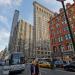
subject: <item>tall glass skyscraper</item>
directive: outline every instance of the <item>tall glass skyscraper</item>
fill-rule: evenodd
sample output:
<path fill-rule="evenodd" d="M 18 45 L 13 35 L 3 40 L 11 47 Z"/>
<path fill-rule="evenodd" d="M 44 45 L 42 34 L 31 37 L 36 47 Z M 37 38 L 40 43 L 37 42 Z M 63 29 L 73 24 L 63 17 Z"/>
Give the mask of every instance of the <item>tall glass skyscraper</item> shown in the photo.
<path fill-rule="evenodd" d="M 13 48 L 13 44 L 10 42 L 14 42 L 14 36 L 13 36 L 15 28 L 18 24 L 19 15 L 19 11 L 17 10 L 15 10 L 15 12 L 13 18 L 11 30 L 10 35 L 9 45 L 8 48 L 9 52 L 12 52 Z"/>

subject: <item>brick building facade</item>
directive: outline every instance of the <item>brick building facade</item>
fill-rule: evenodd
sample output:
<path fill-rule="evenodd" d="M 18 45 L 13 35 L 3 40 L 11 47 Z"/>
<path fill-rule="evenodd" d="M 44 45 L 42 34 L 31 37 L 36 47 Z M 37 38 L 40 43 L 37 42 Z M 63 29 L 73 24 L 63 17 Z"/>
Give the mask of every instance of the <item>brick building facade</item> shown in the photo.
<path fill-rule="evenodd" d="M 52 18 L 50 18 L 50 24 L 48 25 L 50 25 L 49 29 L 50 33 L 50 38 L 51 42 L 50 40 L 50 46 L 53 53 L 54 57 L 63 57 L 63 58 L 67 57 L 71 57 L 73 55 L 74 51 L 72 43 L 71 38 L 68 27 L 64 13 L 63 9 L 61 7 L 59 14 L 56 13 L 54 17 Z M 69 21 L 73 36 L 74 41 L 75 39 L 75 3 L 73 4 L 67 3 L 66 6 L 66 10 Z"/>

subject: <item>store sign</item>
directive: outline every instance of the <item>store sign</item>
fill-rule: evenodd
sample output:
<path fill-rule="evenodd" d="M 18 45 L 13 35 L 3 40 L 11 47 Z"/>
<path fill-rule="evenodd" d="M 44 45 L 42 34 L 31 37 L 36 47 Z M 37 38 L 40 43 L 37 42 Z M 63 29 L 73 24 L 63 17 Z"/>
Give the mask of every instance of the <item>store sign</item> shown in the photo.
<path fill-rule="evenodd" d="M 63 55 L 72 55 L 74 53 L 71 51 L 67 52 L 63 52 Z"/>

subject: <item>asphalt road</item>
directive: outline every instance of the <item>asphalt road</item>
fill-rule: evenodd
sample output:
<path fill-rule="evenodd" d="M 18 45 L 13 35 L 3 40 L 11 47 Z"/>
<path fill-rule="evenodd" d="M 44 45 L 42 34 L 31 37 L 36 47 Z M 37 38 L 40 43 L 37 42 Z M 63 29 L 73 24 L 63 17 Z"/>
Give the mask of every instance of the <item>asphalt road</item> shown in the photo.
<path fill-rule="evenodd" d="M 40 70 L 40 75 L 75 75 L 75 72 L 71 72 L 65 71 L 61 69 L 54 69 L 54 70 L 42 68 Z M 31 75 L 30 72 L 30 65 L 26 65 L 25 71 L 20 74 L 15 74 L 18 75 Z"/>
<path fill-rule="evenodd" d="M 54 70 L 42 68 L 40 70 L 40 75 L 75 75 L 75 72 L 71 72 L 65 71 L 61 69 L 52 69 Z M 12 74 L 13 75 L 31 75 L 30 72 L 30 65 L 27 64 L 25 67 L 26 67 L 24 71 L 22 73 Z M 1 72 L 1 66 L 0 69 L 0 75 L 2 75 Z"/>
<path fill-rule="evenodd" d="M 2 66 L 0 66 L 0 75 L 2 75 Z"/>

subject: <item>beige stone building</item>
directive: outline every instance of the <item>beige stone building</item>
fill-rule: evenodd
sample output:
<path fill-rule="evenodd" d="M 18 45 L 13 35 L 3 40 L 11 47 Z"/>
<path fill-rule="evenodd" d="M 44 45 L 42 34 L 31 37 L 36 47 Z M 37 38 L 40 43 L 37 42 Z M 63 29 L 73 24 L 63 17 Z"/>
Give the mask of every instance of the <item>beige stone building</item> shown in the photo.
<path fill-rule="evenodd" d="M 22 20 L 20 20 L 19 23 L 18 27 L 17 40 L 17 44 L 15 44 L 19 46 L 15 48 L 19 48 L 16 50 L 19 50 L 23 52 L 24 52 L 26 56 L 30 56 L 31 55 L 32 45 L 33 32 L 33 28 L 32 25 Z M 22 51 L 22 50 L 23 50 L 24 51 Z"/>
<path fill-rule="evenodd" d="M 48 28 L 49 30 L 49 26 L 48 22 L 50 21 L 50 17 L 54 16 L 54 13 L 45 7 L 38 3 L 39 2 L 34 1 L 33 3 L 34 9 L 34 38 L 33 36 L 34 42 L 34 53 L 37 57 L 39 55 L 42 57 L 46 55 L 43 55 L 47 52 L 45 51 L 50 51 L 50 43 L 49 45 L 50 41 L 49 32 Z M 42 52 L 42 50 L 43 50 L 43 51 Z M 41 52 L 38 52 L 39 51 Z M 50 55 L 50 54 L 49 53 L 49 55 Z M 41 56 L 41 55 L 42 55 L 43 56 Z"/>
<path fill-rule="evenodd" d="M 33 35 L 32 37 L 33 33 L 33 29 L 32 25 L 28 23 L 23 20 L 19 20 L 19 21 L 14 30 L 14 34 L 13 37 L 14 35 L 13 40 L 15 40 L 11 42 L 12 44 L 12 52 L 23 52 L 24 53 L 26 57 L 31 56 L 32 45 L 32 41 Z"/>

